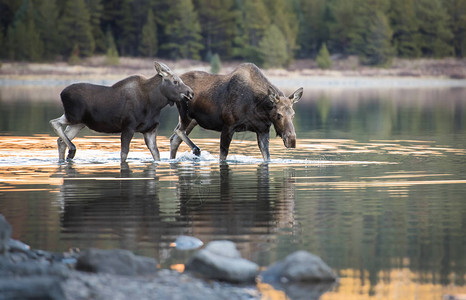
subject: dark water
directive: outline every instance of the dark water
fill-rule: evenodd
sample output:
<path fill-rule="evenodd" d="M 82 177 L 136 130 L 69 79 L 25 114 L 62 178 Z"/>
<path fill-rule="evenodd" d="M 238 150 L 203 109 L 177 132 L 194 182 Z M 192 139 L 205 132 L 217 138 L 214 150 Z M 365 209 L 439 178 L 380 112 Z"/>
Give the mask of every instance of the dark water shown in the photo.
<path fill-rule="evenodd" d="M 271 141 L 271 163 L 263 164 L 252 134 L 236 134 L 227 164 L 218 164 L 218 134 L 202 130 L 192 132 L 203 152 L 201 159 L 195 159 L 184 147 L 176 160 L 168 160 L 168 137 L 176 124 L 177 112 L 173 108 L 165 110 L 158 143 L 162 153 L 162 162 L 154 164 L 140 137 L 134 140 L 127 165 L 119 165 L 119 139 L 114 136 L 98 136 L 85 130 L 76 141 L 78 152 L 73 164 L 58 165 L 54 138 L 47 121 L 63 113 L 51 91 L 20 93 L 20 97 L 4 89 L 0 103 L 0 210 L 14 227 L 14 236 L 35 248 L 64 251 L 71 247 L 123 248 L 158 259 L 165 268 L 184 263 L 189 254 L 169 247 L 178 235 L 193 235 L 204 241 L 227 239 L 235 241 L 244 257 L 266 266 L 298 249 L 303 249 L 321 256 L 341 277 L 341 283 L 322 296 L 323 299 L 441 299 L 445 294 L 466 294 L 466 88 L 380 89 L 344 89 L 333 91 L 309 90 L 296 106 L 295 124 L 298 137 L 298 149 L 286 150 L 278 138 Z M 44 98 L 37 100 L 38 93 Z"/>

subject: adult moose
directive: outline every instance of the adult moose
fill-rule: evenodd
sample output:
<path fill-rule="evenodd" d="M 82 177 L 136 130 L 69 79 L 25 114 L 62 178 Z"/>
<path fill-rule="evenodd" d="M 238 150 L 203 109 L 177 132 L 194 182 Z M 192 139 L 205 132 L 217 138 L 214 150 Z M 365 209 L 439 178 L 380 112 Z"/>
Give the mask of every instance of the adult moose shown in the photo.
<path fill-rule="evenodd" d="M 60 94 L 65 113 L 61 117 L 49 121 L 59 137 L 57 141 L 60 162 L 64 160 L 66 146 L 69 150 L 67 160 L 75 157 L 76 147 L 71 141 L 85 125 L 94 131 L 106 133 L 121 133 L 121 163 L 126 161 L 131 140 L 135 132 L 139 132 L 143 134 L 145 142 L 155 161 L 160 159 L 159 151 L 156 144 L 156 137 L 160 113 L 167 104 L 177 103 L 184 99 L 191 101 L 193 97 L 193 91 L 163 63 L 155 62 L 156 75 L 148 79 L 137 75 L 131 76 L 116 83 L 111 87 L 84 83 L 79 83 L 68 86 Z M 66 130 L 62 128 L 67 125 Z"/>
<path fill-rule="evenodd" d="M 196 155 L 200 155 L 200 150 L 187 136 L 197 124 L 204 128 L 221 132 L 220 145 L 220 160 L 226 160 L 234 132 L 251 131 L 256 133 L 258 145 L 264 160 L 270 160 L 269 147 L 269 133 L 272 123 L 277 133 L 282 139 L 286 148 L 296 148 L 296 135 L 292 120 L 294 116 L 293 104 L 297 102 L 302 96 L 304 89 L 300 88 L 287 97 L 273 85 L 267 79 L 256 65 L 249 63 L 239 65 L 231 74 L 221 75 L 215 75 L 200 71 L 193 71 L 185 73 L 181 77 L 187 85 L 194 89 L 195 96 L 191 102 L 181 101 L 176 104 L 180 114 L 179 122 L 171 139 L 170 155 L 172 159 L 176 157 L 176 153 L 182 141 L 188 144 Z"/>

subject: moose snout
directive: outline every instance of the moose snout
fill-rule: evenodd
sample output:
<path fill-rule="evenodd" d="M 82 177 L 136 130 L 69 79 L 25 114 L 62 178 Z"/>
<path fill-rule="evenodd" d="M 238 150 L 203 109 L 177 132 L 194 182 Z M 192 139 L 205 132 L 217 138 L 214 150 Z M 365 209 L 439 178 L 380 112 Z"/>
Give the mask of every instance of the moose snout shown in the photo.
<path fill-rule="evenodd" d="M 190 89 L 186 91 L 183 95 L 188 101 L 191 101 L 194 97 L 194 92 Z"/>
<path fill-rule="evenodd" d="M 296 148 L 296 135 L 292 134 L 288 135 L 286 135 L 283 137 L 283 141 L 286 148 Z"/>
<path fill-rule="evenodd" d="M 288 148 L 296 148 L 296 136 L 294 135 L 292 136 L 290 136 L 287 141 L 286 146 Z"/>

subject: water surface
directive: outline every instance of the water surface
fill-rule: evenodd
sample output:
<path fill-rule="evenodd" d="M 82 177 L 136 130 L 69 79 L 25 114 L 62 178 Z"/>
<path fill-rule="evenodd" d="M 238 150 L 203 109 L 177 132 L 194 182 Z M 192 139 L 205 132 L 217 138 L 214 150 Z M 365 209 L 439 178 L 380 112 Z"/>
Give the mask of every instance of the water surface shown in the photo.
<path fill-rule="evenodd" d="M 56 140 L 47 122 L 63 113 L 53 87 L 41 88 L 41 93 L 31 87 L 22 91 L 3 88 L 0 101 L 0 210 L 14 227 L 13 236 L 37 248 L 54 251 L 66 251 L 70 248 L 123 248 L 158 259 L 163 267 L 180 267 L 191 253 L 177 251 L 169 245 L 181 234 L 196 236 L 205 242 L 226 238 L 236 242 L 243 256 L 264 267 L 300 248 L 321 256 L 341 277 L 341 282 L 322 295 L 323 299 L 439 299 L 448 294 L 465 294 L 466 264 L 466 131 L 465 88 L 383 89 L 305 89 L 305 97 L 296 106 L 295 124 L 298 137 L 297 149 L 286 150 L 278 138 L 271 139 L 271 162 L 263 163 L 253 135 L 247 133 L 235 134 L 227 163 L 218 163 L 218 134 L 200 129 L 193 131 L 194 140 L 203 150 L 201 158 L 194 157 L 183 144 L 176 160 L 168 159 L 168 138 L 177 122 L 176 109 L 165 109 L 158 143 L 163 161 L 154 163 L 140 135 L 133 140 L 127 164 L 119 165 L 119 138 L 113 135 L 100 135 L 85 129 L 75 141 L 78 149 L 73 163 L 57 164 Z"/>

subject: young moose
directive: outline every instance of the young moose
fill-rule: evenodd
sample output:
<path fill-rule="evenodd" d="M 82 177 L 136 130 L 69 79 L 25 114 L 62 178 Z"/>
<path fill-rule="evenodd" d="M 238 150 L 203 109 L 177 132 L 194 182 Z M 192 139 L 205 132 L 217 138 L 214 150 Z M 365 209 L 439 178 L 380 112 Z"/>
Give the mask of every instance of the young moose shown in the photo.
<path fill-rule="evenodd" d="M 238 66 L 232 73 L 224 75 L 215 75 L 199 71 L 186 72 L 180 77 L 194 90 L 195 96 L 191 102 L 180 101 L 176 104 L 180 114 L 180 120 L 171 139 L 171 158 L 175 158 L 179 146 L 182 141 L 188 144 L 196 155 L 200 155 L 200 150 L 187 136 L 197 124 L 204 128 L 221 132 L 220 145 L 220 160 L 225 160 L 228 154 L 230 144 L 234 133 L 244 131 L 256 132 L 258 145 L 264 160 L 270 160 L 269 147 L 269 130 L 273 123 L 276 133 L 282 138 L 286 148 L 296 148 L 296 133 L 292 122 L 294 115 L 293 104 L 300 100 L 304 91 L 301 87 L 288 97 L 287 97 L 268 81 L 257 66 L 248 62 Z"/>
<path fill-rule="evenodd" d="M 49 121 L 59 137 L 57 141 L 60 162 L 64 160 L 66 148 L 69 148 L 67 160 L 75 157 L 76 147 L 71 141 L 85 125 L 96 132 L 113 133 L 121 133 L 121 163 L 126 161 L 131 140 L 135 132 L 139 132 L 143 134 L 145 142 L 155 160 L 160 160 L 159 151 L 156 144 L 156 137 L 160 113 L 167 104 L 177 103 L 184 99 L 191 101 L 193 97 L 193 91 L 163 63 L 154 62 L 157 74 L 153 77 L 148 79 L 141 76 L 132 76 L 116 83 L 111 87 L 82 83 L 74 84 L 67 87 L 60 94 L 64 109 L 64 113 L 61 117 Z M 67 125 L 66 130 L 62 128 Z"/>

